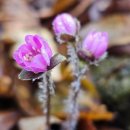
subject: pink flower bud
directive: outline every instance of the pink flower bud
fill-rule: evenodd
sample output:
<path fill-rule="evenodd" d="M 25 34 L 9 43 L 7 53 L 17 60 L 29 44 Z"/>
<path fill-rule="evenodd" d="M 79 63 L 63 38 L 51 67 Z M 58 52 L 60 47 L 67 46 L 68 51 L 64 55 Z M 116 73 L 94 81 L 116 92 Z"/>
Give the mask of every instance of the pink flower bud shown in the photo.
<path fill-rule="evenodd" d="M 77 20 L 72 16 L 70 14 L 64 13 L 59 15 L 54 19 L 53 24 L 52 22 L 54 32 L 57 37 L 57 41 L 61 43 L 66 42 L 71 39 L 73 38 L 74 39 L 78 31 L 80 26 L 78 20 Z"/>
<path fill-rule="evenodd" d="M 27 35 L 25 38 L 25 43 L 18 48 L 19 49 L 15 51 L 13 55 L 13 57 L 20 66 L 24 69 L 28 71 L 31 71 L 35 73 L 43 72 L 47 71 L 47 67 L 50 66 L 50 60 L 52 56 L 52 51 L 47 42 L 48 41 L 46 41 L 41 37 L 37 35 Z"/>
<path fill-rule="evenodd" d="M 81 51 L 80 49 L 79 53 L 82 58 L 85 58 L 92 61 L 98 60 L 105 54 L 108 47 L 108 34 L 105 32 L 91 32 L 91 34 L 90 32 L 84 40 L 82 44 Z"/>

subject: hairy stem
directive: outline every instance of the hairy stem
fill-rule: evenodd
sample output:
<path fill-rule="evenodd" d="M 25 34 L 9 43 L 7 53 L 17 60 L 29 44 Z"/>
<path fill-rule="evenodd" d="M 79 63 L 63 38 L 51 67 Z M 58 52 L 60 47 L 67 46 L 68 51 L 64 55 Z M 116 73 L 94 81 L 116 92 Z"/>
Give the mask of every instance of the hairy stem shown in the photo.
<path fill-rule="evenodd" d="M 47 85 L 47 89 L 46 93 L 47 97 L 46 106 L 46 130 L 50 130 L 50 104 L 51 100 L 50 89 L 50 84 L 51 84 L 50 79 L 50 75 L 49 71 L 46 75 Z"/>
<path fill-rule="evenodd" d="M 68 116 L 67 122 L 65 126 L 65 129 L 70 130 L 74 130 L 76 126 L 78 118 L 79 112 L 77 100 L 80 92 L 80 81 L 82 76 L 83 76 L 87 69 L 87 65 L 85 68 L 81 69 L 80 66 L 79 60 L 76 49 L 75 45 L 70 43 L 69 45 L 68 43 L 68 61 L 70 62 L 71 66 L 72 66 L 74 79 L 72 83 L 71 84 L 69 93 L 68 100 L 67 110 L 69 115 Z"/>
<path fill-rule="evenodd" d="M 75 129 L 76 123 L 77 125 L 78 113 L 79 115 L 77 100 L 79 94 L 80 88 L 80 72 L 79 61 L 76 51 L 76 47 L 75 49 L 74 45 L 70 44 L 68 44 L 68 59 L 73 69 L 73 73 L 74 79 L 72 83 L 71 82 L 71 87 L 69 92 L 68 103 L 69 108 L 66 108 L 69 110 L 67 110 L 69 115 L 68 116 L 67 125 L 66 123 L 66 128 L 67 130 L 71 130 Z"/>
<path fill-rule="evenodd" d="M 46 130 L 50 130 L 50 115 L 51 101 L 51 95 L 54 95 L 55 91 L 54 90 L 54 84 L 52 78 L 51 80 L 51 75 L 49 71 L 45 73 L 44 72 L 42 79 L 41 83 L 40 81 L 39 84 L 39 89 L 40 87 L 39 95 L 39 99 L 41 102 L 43 106 L 43 109 L 45 114 L 46 120 L 45 124 L 46 126 Z"/>

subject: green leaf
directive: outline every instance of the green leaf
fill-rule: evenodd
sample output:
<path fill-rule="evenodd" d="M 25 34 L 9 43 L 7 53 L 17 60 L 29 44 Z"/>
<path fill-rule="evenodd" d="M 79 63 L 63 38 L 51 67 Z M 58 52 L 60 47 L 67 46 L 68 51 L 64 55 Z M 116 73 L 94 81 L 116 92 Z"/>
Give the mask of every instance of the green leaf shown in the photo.
<path fill-rule="evenodd" d="M 56 54 L 51 58 L 50 65 L 48 68 L 49 70 L 53 68 L 57 65 L 67 59 L 66 58 L 66 57 L 60 54 Z"/>
<path fill-rule="evenodd" d="M 24 80 L 34 80 L 38 79 L 42 77 L 43 73 L 40 73 L 36 74 L 32 72 L 24 70 L 22 70 L 18 76 L 19 79 Z"/>

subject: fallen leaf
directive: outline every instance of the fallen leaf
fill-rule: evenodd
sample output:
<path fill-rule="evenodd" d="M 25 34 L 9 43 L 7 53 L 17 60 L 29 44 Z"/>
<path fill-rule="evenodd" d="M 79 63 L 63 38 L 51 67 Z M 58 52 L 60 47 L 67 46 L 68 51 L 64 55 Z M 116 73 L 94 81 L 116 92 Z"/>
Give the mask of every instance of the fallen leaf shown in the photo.
<path fill-rule="evenodd" d="M 19 123 L 18 123 L 20 130 L 45 130 L 45 123 L 46 119 L 45 121 L 45 115 L 44 117 L 42 116 L 38 116 L 36 117 L 32 117 L 24 118 L 20 119 Z M 60 121 L 59 119 L 55 117 L 51 117 L 50 122 L 52 123 L 50 124 L 57 123 L 57 124 L 61 123 L 61 119 Z"/>
<path fill-rule="evenodd" d="M 8 130 L 12 128 L 16 123 L 18 121 L 19 115 L 17 112 L 0 112 L 0 129 L 3 130 Z"/>

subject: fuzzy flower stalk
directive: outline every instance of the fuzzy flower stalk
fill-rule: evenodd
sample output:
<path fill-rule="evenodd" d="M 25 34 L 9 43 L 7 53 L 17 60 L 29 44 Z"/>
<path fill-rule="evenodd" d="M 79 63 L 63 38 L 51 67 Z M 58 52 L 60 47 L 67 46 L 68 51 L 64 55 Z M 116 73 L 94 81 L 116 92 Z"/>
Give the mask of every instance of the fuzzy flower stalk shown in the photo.
<path fill-rule="evenodd" d="M 43 102 L 43 105 L 45 102 L 45 108 L 44 108 L 46 112 L 45 111 L 46 117 L 46 130 L 50 130 L 50 106 L 52 91 L 54 87 L 53 86 L 53 82 L 51 78 L 50 77 L 50 72 L 54 67 L 65 59 L 62 55 L 58 54 L 57 54 L 53 56 L 52 51 L 49 45 L 45 39 L 38 35 L 26 35 L 25 38 L 25 43 L 23 44 L 14 52 L 13 57 L 16 61 L 19 66 L 23 69 L 19 75 L 19 78 L 22 80 L 32 80 L 41 79 L 42 82 L 39 83 L 39 86 L 41 90 L 40 95 L 39 95 Z"/>
<path fill-rule="evenodd" d="M 67 109 L 66 107 L 68 114 L 68 118 L 66 123 L 64 127 L 66 127 L 63 129 L 72 130 L 75 128 L 75 127 L 77 123 L 79 111 L 78 110 L 78 106 L 77 101 L 80 90 L 80 85 L 81 73 L 81 69 L 79 65 L 79 59 L 77 54 L 77 50 L 76 46 L 78 42 L 78 33 L 80 28 L 80 24 L 79 24 L 78 20 L 69 14 L 65 13 L 58 15 L 54 20 L 52 24 L 53 25 L 53 29 L 56 36 L 57 41 L 60 43 L 68 43 L 67 46 L 68 60 L 70 63 L 73 69 L 73 73 L 74 79 L 72 83 L 71 84 L 68 98 L 67 103 Z"/>
<path fill-rule="evenodd" d="M 80 82 L 81 78 L 85 73 L 88 69 L 88 67 L 86 63 L 84 67 L 81 67 L 80 65 L 80 61 L 79 57 L 83 59 L 84 61 L 88 61 L 89 63 L 93 63 L 95 64 L 99 62 L 103 58 L 106 53 L 107 48 L 108 44 L 108 37 L 107 33 L 103 32 L 93 32 L 89 33 L 83 41 L 84 42 L 80 42 L 79 39 L 80 39 L 79 36 L 80 25 L 79 21 L 69 14 L 65 13 L 58 15 L 54 20 L 52 26 L 53 24 L 53 29 L 56 36 L 58 42 L 61 43 L 68 43 L 67 46 L 68 60 L 72 68 L 74 80 L 72 82 L 70 86 L 70 90 L 69 92 L 67 105 L 68 117 L 67 122 L 65 126 L 65 129 L 70 130 L 74 130 L 76 126 L 78 118 L 79 112 L 77 100 L 80 92 L 80 86 L 81 86 Z M 81 43 L 80 45 L 78 44 Z"/>

